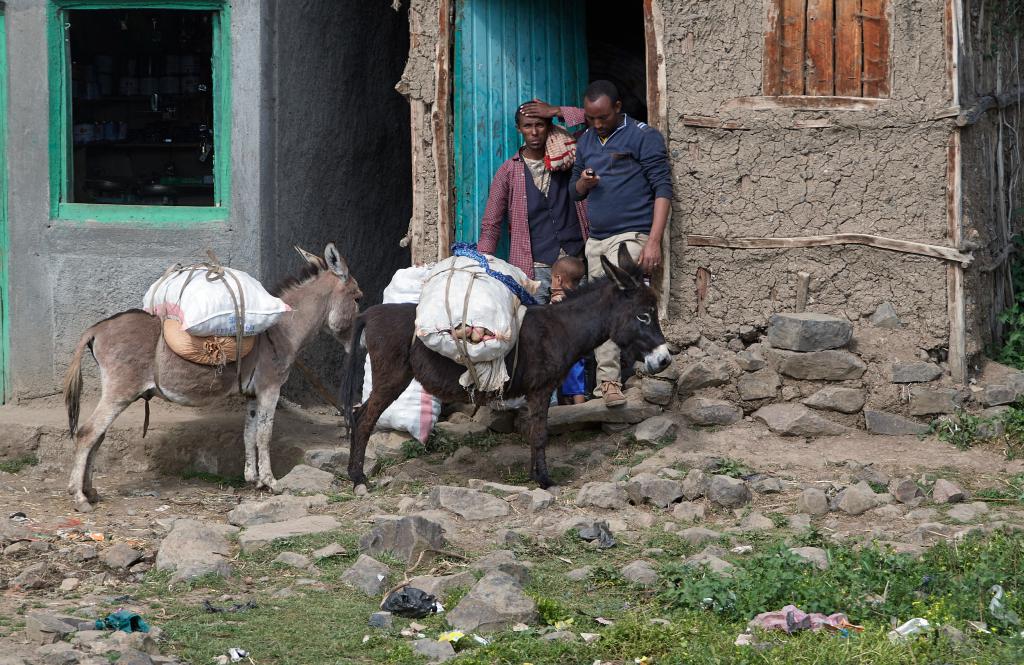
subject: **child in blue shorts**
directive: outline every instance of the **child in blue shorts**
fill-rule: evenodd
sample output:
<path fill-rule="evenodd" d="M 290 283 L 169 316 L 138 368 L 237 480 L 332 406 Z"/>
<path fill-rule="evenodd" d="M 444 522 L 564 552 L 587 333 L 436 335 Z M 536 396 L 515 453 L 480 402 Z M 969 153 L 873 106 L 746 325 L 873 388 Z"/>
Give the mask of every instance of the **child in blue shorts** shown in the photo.
<path fill-rule="evenodd" d="M 577 257 L 563 256 L 554 263 L 551 268 L 551 293 L 550 302 L 555 303 L 564 299 L 566 290 L 576 289 L 586 272 L 583 261 Z M 581 404 L 586 401 L 585 376 L 584 360 L 580 359 L 570 368 L 569 372 L 562 385 L 560 392 L 563 399 L 574 404 Z"/>

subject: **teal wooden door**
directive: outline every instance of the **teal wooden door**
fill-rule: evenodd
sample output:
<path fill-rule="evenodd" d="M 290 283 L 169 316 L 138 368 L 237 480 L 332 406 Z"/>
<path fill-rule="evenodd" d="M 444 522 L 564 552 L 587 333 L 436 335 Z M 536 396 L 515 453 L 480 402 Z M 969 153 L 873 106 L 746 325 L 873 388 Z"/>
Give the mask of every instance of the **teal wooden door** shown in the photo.
<path fill-rule="evenodd" d="M 454 56 L 454 142 L 456 207 L 455 236 L 457 241 L 476 242 L 491 180 L 497 169 L 522 144 L 514 122 L 514 113 L 519 104 L 536 97 L 553 104 L 580 105 L 588 74 L 585 32 L 585 3 L 581 0 L 458 0 L 456 6 Z"/>

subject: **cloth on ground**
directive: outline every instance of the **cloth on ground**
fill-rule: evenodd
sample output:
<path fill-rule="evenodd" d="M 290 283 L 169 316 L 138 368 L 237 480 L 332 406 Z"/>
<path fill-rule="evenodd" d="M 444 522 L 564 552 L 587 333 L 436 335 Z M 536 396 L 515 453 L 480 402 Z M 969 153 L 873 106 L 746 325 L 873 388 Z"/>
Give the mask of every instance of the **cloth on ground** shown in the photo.
<path fill-rule="evenodd" d="M 836 613 L 827 616 L 819 613 L 806 613 L 793 605 L 788 605 L 777 611 L 760 613 L 749 623 L 749 627 L 757 627 L 767 630 L 779 630 L 790 633 L 806 630 L 817 631 L 824 627 L 837 630 L 848 629 L 857 630 L 861 628 L 849 622 L 847 616 L 842 613 Z"/>
<path fill-rule="evenodd" d="M 95 630 L 119 630 L 130 633 L 133 632 L 139 632 L 148 633 L 150 628 L 148 624 L 139 614 L 121 609 L 112 613 L 105 618 L 95 620 Z"/>

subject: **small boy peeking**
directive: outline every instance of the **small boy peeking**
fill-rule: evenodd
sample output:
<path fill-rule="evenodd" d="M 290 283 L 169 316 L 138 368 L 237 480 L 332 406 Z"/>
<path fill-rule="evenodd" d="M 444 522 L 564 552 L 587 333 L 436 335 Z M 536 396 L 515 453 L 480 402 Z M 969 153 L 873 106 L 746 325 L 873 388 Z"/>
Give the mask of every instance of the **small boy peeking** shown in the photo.
<path fill-rule="evenodd" d="M 551 290 L 550 303 L 556 303 L 562 301 L 565 297 L 565 291 L 576 289 L 586 272 L 585 266 L 582 260 L 576 257 L 564 256 L 555 261 L 551 268 Z M 585 402 L 585 369 L 583 360 L 579 359 L 571 368 L 561 387 L 561 395 L 566 403 L 581 404 Z"/>

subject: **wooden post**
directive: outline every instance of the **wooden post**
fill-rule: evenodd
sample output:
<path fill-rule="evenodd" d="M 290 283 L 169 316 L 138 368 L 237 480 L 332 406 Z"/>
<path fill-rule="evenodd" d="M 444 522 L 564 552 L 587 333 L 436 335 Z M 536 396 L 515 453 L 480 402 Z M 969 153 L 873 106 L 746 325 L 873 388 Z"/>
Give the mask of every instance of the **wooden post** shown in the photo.
<path fill-rule="evenodd" d="M 862 93 L 861 77 L 862 71 L 862 45 L 860 13 L 860 0 L 835 0 L 835 95 L 860 97 Z"/>
<path fill-rule="evenodd" d="M 661 0 L 644 0 L 645 54 L 649 124 L 662 133 L 667 145 L 668 141 L 667 92 L 667 84 L 664 42 L 664 21 L 661 6 Z M 660 277 L 655 285 L 660 294 L 659 301 L 659 317 L 663 319 L 668 315 L 668 304 L 671 297 L 671 275 L 672 269 L 671 240 L 671 222 L 672 213 L 670 208 L 669 216 L 661 242 L 662 258 Z"/>
<path fill-rule="evenodd" d="M 453 217 L 451 201 L 452 183 L 452 153 L 449 114 L 451 93 L 450 80 L 451 21 L 452 21 L 450 0 L 438 0 L 438 34 L 436 46 L 435 71 L 435 96 L 431 118 L 431 127 L 433 134 L 433 144 L 432 149 L 436 172 L 438 223 L 438 238 L 437 259 L 441 260 L 449 255 L 453 234 Z"/>
<path fill-rule="evenodd" d="M 809 284 L 810 274 L 806 272 L 801 271 L 797 273 L 798 280 L 796 292 L 796 301 L 794 311 L 798 313 L 805 311 L 808 303 Z"/>
<path fill-rule="evenodd" d="M 762 95 L 767 96 L 777 96 L 782 94 L 782 59 L 781 34 L 782 0 L 765 0 L 765 30 L 762 69 Z"/>
<path fill-rule="evenodd" d="M 964 384 L 968 377 L 966 351 L 966 317 L 963 267 L 951 264 L 947 268 L 947 315 L 949 322 L 948 364 L 953 382 Z M 947 236 L 953 247 L 959 248 L 962 240 L 961 159 L 961 143 L 960 128 L 955 128 L 949 138 L 947 149 L 947 184 L 946 188 Z M 945 14 L 947 57 L 946 65 L 952 99 L 952 106 L 956 107 L 960 105 L 959 75 L 958 68 L 960 49 L 959 18 L 957 14 L 958 0 L 946 0 Z"/>
<path fill-rule="evenodd" d="M 782 95 L 804 95 L 804 68 L 805 58 L 806 0 L 782 0 L 781 45 L 782 77 Z"/>
<path fill-rule="evenodd" d="M 805 85 L 807 95 L 834 95 L 833 0 L 807 0 L 806 31 L 807 68 Z"/>
<path fill-rule="evenodd" d="M 864 68 L 863 79 L 863 96 L 868 97 L 888 97 L 890 93 L 890 39 L 889 35 L 890 27 L 889 13 L 890 3 L 885 0 L 862 0 L 862 14 L 863 64 Z"/>

